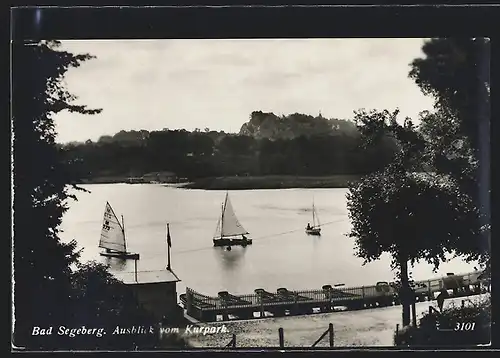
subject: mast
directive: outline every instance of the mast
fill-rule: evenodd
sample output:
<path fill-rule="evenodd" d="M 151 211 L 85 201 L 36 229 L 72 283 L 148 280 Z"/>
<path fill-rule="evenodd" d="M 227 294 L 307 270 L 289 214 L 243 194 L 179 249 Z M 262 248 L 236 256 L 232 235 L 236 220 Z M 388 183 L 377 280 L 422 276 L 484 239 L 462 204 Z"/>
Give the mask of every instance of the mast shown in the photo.
<path fill-rule="evenodd" d="M 319 229 L 321 225 L 320 222 L 319 218 L 316 211 L 315 205 L 313 203 L 313 210 L 315 221 L 315 225 L 316 227 L 316 224 Z"/>
<path fill-rule="evenodd" d="M 220 237 L 222 240 L 223 232 L 223 227 L 224 211 L 224 203 L 222 203 L 221 207 L 221 211 L 220 228 Z"/>
<path fill-rule="evenodd" d="M 169 228 L 169 223 L 167 223 L 167 270 L 171 270 L 170 253 L 171 244 L 171 240 Z"/>
<path fill-rule="evenodd" d="M 314 200 L 313 203 L 312 207 L 313 221 L 313 227 L 317 226 L 316 225 L 315 216 L 315 209 Z"/>
<path fill-rule="evenodd" d="M 223 234 L 224 218 L 225 208 L 227 203 L 228 193 L 227 191 L 226 194 L 225 200 L 222 206 L 221 223 L 221 239 L 223 238 Z"/>
<path fill-rule="evenodd" d="M 123 215 L 121 215 L 122 221 L 122 230 L 124 242 L 124 251 L 127 252 L 126 245 L 125 233 L 124 224 L 124 219 Z"/>

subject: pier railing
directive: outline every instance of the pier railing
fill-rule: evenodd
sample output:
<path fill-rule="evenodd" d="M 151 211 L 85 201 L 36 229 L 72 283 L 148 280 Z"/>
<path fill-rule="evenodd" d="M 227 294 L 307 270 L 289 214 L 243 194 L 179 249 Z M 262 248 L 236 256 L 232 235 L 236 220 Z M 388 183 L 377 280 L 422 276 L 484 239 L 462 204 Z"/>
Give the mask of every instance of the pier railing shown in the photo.
<path fill-rule="evenodd" d="M 286 311 L 296 314 L 306 313 L 314 309 L 318 309 L 322 312 L 329 312 L 336 306 L 343 306 L 352 309 L 357 309 L 398 304 L 398 285 L 393 282 L 380 282 L 372 286 L 346 287 L 342 285 L 325 285 L 320 289 L 291 291 L 285 288 L 279 288 L 274 292 L 270 292 L 263 289 L 258 289 L 252 294 L 235 295 L 225 291 L 219 292 L 217 296 L 210 296 L 202 294 L 190 288 L 186 288 L 186 293 L 181 295 L 181 302 L 187 310 L 187 314 L 195 318 L 206 321 L 215 321 L 218 314 L 226 317 L 230 314 L 235 314 L 241 318 L 252 318 L 255 311 L 260 313 L 260 317 L 264 317 L 265 311 L 281 315 Z M 444 289 L 450 290 L 471 290 L 471 286 L 478 286 L 479 282 L 478 277 L 481 272 L 468 273 L 412 282 L 417 300 L 433 300 L 436 293 Z"/>

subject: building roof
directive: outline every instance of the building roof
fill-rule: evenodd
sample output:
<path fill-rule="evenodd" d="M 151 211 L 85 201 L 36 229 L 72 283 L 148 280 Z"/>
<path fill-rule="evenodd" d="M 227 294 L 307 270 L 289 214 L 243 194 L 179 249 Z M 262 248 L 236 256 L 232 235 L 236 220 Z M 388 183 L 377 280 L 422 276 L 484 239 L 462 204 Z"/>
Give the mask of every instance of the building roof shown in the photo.
<path fill-rule="evenodd" d="M 145 271 L 137 271 L 137 282 L 136 279 L 136 274 L 133 272 L 118 272 L 114 274 L 116 278 L 122 281 L 126 284 L 147 284 L 156 283 L 175 282 L 179 282 L 181 281 L 178 277 L 172 270 L 168 270 L 164 269 L 165 270 Z"/>

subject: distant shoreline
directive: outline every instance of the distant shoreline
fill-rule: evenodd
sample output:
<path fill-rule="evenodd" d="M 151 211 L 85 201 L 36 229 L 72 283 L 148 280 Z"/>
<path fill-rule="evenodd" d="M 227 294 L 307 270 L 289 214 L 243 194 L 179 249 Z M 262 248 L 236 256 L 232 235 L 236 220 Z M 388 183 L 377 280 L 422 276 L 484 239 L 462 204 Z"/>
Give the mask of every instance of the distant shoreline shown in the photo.
<path fill-rule="evenodd" d="M 199 179 L 192 182 L 180 183 L 154 182 L 157 184 L 162 184 L 176 186 L 180 188 L 189 189 L 220 190 L 240 190 L 263 189 L 281 189 L 304 188 L 347 188 L 349 183 L 360 179 L 361 175 L 342 175 L 320 176 L 301 176 L 279 175 L 271 176 L 245 176 L 215 177 Z M 99 184 L 126 183 L 129 181 L 124 177 L 95 177 L 80 184 Z M 147 182 L 137 183 L 140 184 L 147 184 Z"/>
<path fill-rule="evenodd" d="M 224 190 L 238 190 L 261 189 L 280 189 L 303 188 L 347 188 L 350 181 L 359 180 L 360 176 L 352 175 L 334 175 L 332 176 L 318 176 L 314 177 L 304 176 L 246 176 L 224 177 L 201 179 L 183 186 L 186 189 Z"/>

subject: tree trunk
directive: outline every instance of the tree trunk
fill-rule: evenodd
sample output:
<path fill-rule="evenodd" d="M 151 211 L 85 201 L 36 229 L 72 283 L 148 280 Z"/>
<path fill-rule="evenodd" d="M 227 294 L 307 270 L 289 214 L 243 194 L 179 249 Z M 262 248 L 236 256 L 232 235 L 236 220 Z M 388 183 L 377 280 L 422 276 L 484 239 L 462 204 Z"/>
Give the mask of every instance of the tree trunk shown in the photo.
<path fill-rule="evenodd" d="M 479 166 L 478 175 L 479 189 L 477 205 L 480 209 L 481 214 L 480 219 L 480 225 L 483 227 L 490 224 L 490 202 L 491 198 L 490 191 L 490 139 L 490 97 L 486 83 L 490 84 L 490 46 L 485 38 L 479 38 L 475 41 L 480 42 L 478 58 L 478 102 L 477 112 L 478 130 L 478 135 L 475 139 L 478 144 L 478 153 L 477 157 Z M 490 238 L 490 230 L 484 230 L 481 234 L 482 252 L 490 252 L 491 245 Z"/>
<path fill-rule="evenodd" d="M 409 325 L 411 321 L 410 314 L 410 308 L 412 303 L 411 296 L 411 288 L 409 284 L 408 271 L 408 263 L 407 259 L 400 256 L 399 262 L 401 271 L 400 274 L 401 283 L 400 296 L 402 307 L 402 323 L 403 327 Z"/>

